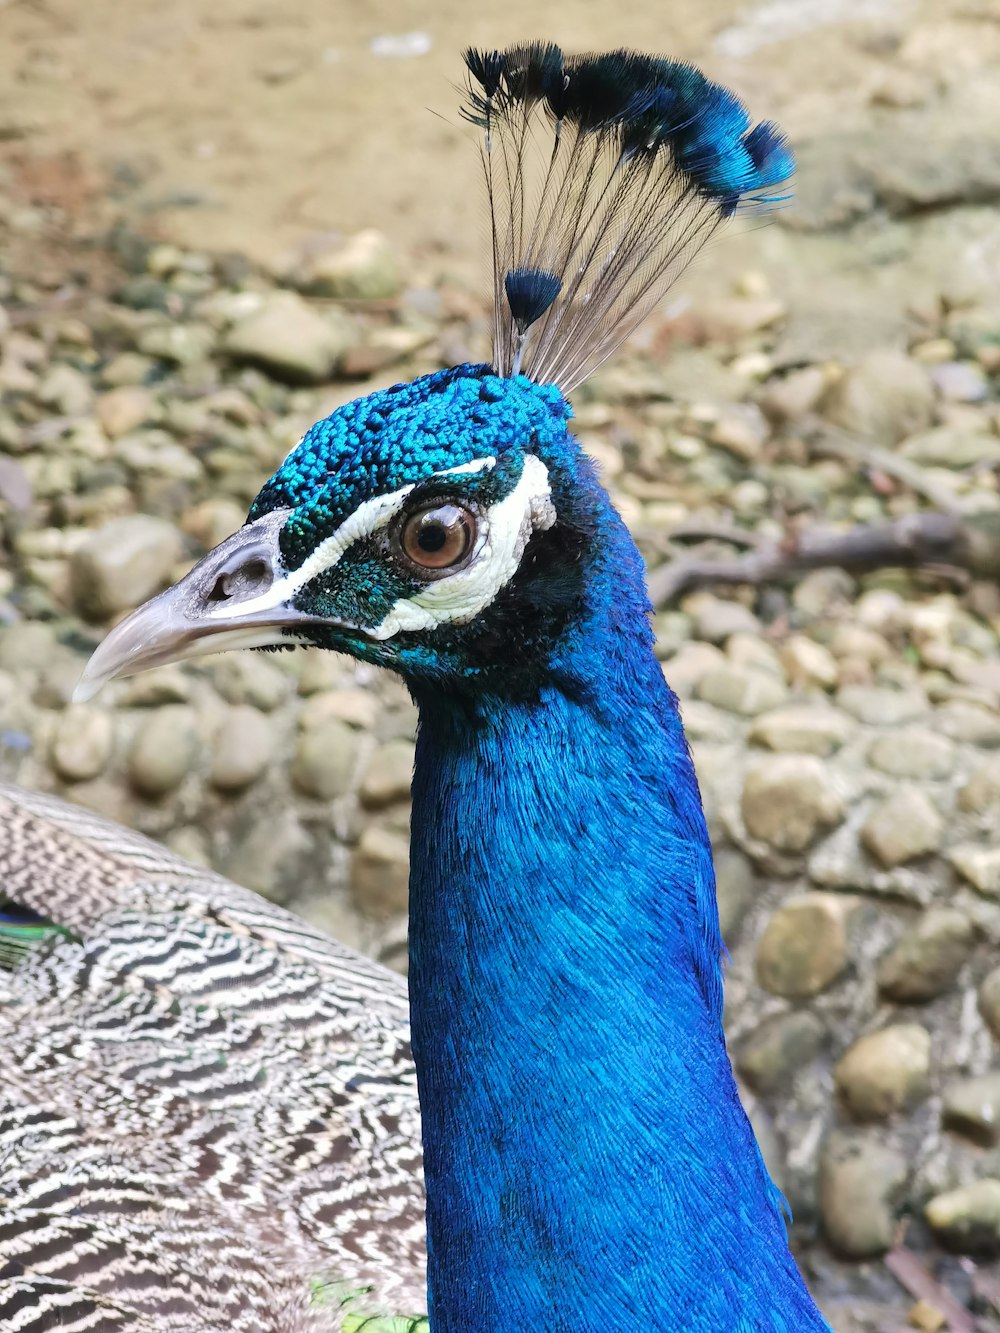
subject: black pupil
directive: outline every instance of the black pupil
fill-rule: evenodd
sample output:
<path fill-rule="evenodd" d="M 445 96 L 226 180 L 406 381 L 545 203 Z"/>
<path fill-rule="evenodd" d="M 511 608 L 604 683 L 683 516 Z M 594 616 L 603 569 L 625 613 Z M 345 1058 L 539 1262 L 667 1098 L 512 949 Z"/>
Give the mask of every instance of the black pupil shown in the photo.
<path fill-rule="evenodd" d="M 432 518 L 424 521 L 420 527 L 417 537 L 417 544 L 424 551 L 431 553 L 436 553 L 444 547 L 448 537 L 448 530 L 443 522 L 438 519 Z"/>

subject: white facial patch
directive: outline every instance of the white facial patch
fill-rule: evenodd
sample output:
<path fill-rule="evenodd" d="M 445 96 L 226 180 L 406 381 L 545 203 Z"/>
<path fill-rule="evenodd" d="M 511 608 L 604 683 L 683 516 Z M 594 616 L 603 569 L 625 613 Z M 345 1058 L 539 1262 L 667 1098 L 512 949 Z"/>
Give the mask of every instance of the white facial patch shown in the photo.
<path fill-rule="evenodd" d="M 399 632 L 432 629 L 442 625 L 468 623 L 490 604 L 516 572 L 525 548 L 533 532 L 550 528 L 555 521 L 547 470 L 539 458 L 530 455 L 525 457 L 522 475 L 513 491 L 483 513 L 476 554 L 469 565 L 452 575 L 436 580 L 411 597 L 398 600 L 380 625 L 367 630 L 372 637 L 384 641 Z"/>
<path fill-rule="evenodd" d="M 512 493 L 482 512 L 475 553 L 470 563 L 453 575 L 437 579 L 410 597 L 398 600 L 379 626 L 358 626 L 368 636 L 384 641 L 398 632 L 427 629 L 448 623 L 467 623 L 483 610 L 516 572 L 525 547 L 534 531 L 548 529 L 555 521 L 546 466 L 537 457 L 526 455 L 521 477 Z M 211 620 L 238 619 L 274 610 L 291 602 L 304 585 L 333 568 L 356 542 L 385 529 L 404 506 L 415 485 L 409 485 L 394 492 L 365 500 L 331 535 L 321 542 L 299 568 L 274 581 L 263 594 L 244 600 L 223 601 L 204 614 Z M 433 474 L 430 480 L 473 474 L 494 468 L 497 458 L 488 457 Z"/>

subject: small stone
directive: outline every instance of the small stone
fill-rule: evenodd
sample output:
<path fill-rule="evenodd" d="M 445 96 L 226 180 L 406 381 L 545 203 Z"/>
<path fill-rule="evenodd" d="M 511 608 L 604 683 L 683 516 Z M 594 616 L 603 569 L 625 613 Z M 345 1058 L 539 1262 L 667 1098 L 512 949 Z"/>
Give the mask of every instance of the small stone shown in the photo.
<path fill-rule="evenodd" d="M 232 652 L 224 655 L 211 664 L 212 680 L 219 693 L 230 704 L 250 704 L 264 712 L 272 712 L 287 700 L 294 686 L 288 674 L 261 656 L 244 652 Z"/>
<path fill-rule="evenodd" d="M 103 430 L 110 439 L 114 440 L 126 435 L 148 421 L 153 412 L 155 400 L 152 394 L 146 389 L 136 386 L 123 385 L 101 395 L 97 401 L 96 414 Z"/>
<path fill-rule="evenodd" d="M 312 850 L 310 840 L 292 807 L 270 811 L 265 819 L 255 818 L 239 829 L 222 861 L 221 870 L 233 880 L 275 900 L 284 901 L 301 891 L 304 866 L 309 864 L 308 858 Z"/>
<path fill-rule="evenodd" d="M 930 369 L 930 376 L 938 392 L 946 401 L 960 403 L 979 403 L 989 396 L 989 383 L 980 366 L 970 362 L 952 361 L 934 365 Z"/>
<path fill-rule="evenodd" d="M 234 359 L 256 365 L 279 378 L 295 383 L 321 383 L 330 379 L 341 357 L 358 340 L 353 324 L 345 314 L 331 311 L 321 315 L 293 292 L 276 291 L 263 298 L 259 308 L 235 322 L 223 341 L 223 349 Z"/>
<path fill-rule="evenodd" d="M 50 758 L 52 766 L 59 776 L 69 782 L 90 780 L 102 772 L 110 759 L 113 747 L 114 733 L 111 717 L 105 712 L 84 706 L 73 706 L 61 713 L 51 743 Z"/>
<path fill-rule="evenodd" d="M 784 752 L 788 751 L 825 757 L 836 751 L 848 740 L 854 729 L 852 721 L 841 712 L 821 705 L 791 705 L 761 714 L 754 720 L 749 733 L 750 741 L 773 751 Z"/>
<path fill-rule="evenodd" d="M 975 770 L 959 793 L 958 802 L 960 808 L 967 813 L 984 814 L 993 809 L 1000 809 L 1000 756 L 991 759 Z"/>
<path fill-rule="evenodd" d="M 709 672 L 726 665 L 726 657 L 716 646 L 695 641 L 690 641 L 682 644 L 676 653 L 668 660 L 663 663 L 663 672 L 668 684 L 682 698 L 692 694 L 698 685 Z"/>
<path fill-rule="evenodd" d="M 108 388 L 124 386 L 137 386 L 145 384 L 153 373 L 156 364 L 151 358 L 132 351 L 121 353 L 114 357 L 101 369 L 99 378 L 102 385 Z"/>
<path fill-rule="evenodd" d="M 875 726 L 897 726 L 921 716 L 927 712 L 929 705 L 926 696 L 918 689 L 897 690 L 886 687 L 862 685 L 847 685 L 838 692 L 836 703 L 863 724 Z"/>
<path fill-rule="evenodd" d="M 273 752 L 273 738 L 271 725 L 258 709 L 247 705 L 237 705 L 228 709 L 215 736 L 209 780 L 217 789 L 228 792 L 239 791 L 249 786 L 259 778 L 268 766 Z"/>
<path fill-rule="evenodd" d="M 780 300 L 772 296 L 755 294 L 736 298 L 721 298 L 704 302 L 698 310 L 707 341 L 712 342 L 734 341 L 772 327 L 783 320 L 787 314 L 787 306 Z"/>
<path fill-rule="evenodd" d="M 111 520 L 93 532 L 70 557 L 70 585 L 75 606 L 89 619 L 101 620 L 137 606 L 169 583 L 174 567 L 182 556 L 181 539 L 175 527 L 164 519 L 138 514 Z"/>
<path fill-rule="evenodd" d="M 859 1038 L 845 1053 L 834 1068 L 835 1083 L 846 1105 L 857 1118 L 864 1120 L 883 1120 L 898 1110 L 914 1105 L 929 1094 L 930 1037 L 925 1028 L 915 1024 L 897 1024 Z"/>
<path fill-rule="evenodd" d="M 764 387 L 761 397 L 761 405 L 765 413 L 773 420 L 780 423 L 796 421 L 814 411 L 827 386 L 826 377 L 819 366 L 809 366 L 791 372 L 782 378 L 769 381 Z"/>
<path fill-rule="evenodd" d="M 138 350 L 142 353 L 177 366 L 199 365 L 209 358 L 215 342 L 215 331 L 205 324 L 175 323 L 152 326 L 144 330 L 137 341 Z"/>
<path fill-rule="evenodd" d="M 974 932 L 972 924 L 962 913 L 950 908 L 932 908 L 925 912 L 918 922 L 903 934 L 894 946 L 879 961 L 876 974 L 879 988 L 889 999 L 903 1003 L 926 1002 L 944 993 L 953 986 L 974 945 Z"/>
<path fill-rule="evenodd" d="M 827 772 L 819 759 L 812 755 L 776 754 L 759 760 L 746 772 L 741 803 L 743 820 L 750 835 L 783 852 L 802 852 L 823 832 L 841 822 L 846 812 L 842 799 L 831 789 Z"/>
<path fill-rule="evenodd" d="M 57 363 L 47 373 L 36 391 L 36 396 L 39 402 L 65 416 L 81 416 L 90 411 L 93 400 L 93 390 L 89 378 L 69 365 Z"/>
<path fill-rule="evenodd" d="M 944 833 L 944 821 L 926 794 L 918 787 L 900 786 L 870 812 L 860 829 L 860 839 L 864 847 L 884 868 L 892 868 L 938 850 L 942 844 Z"/>
<path fill-rule="evenodd" d="M 372 691 L 357 687 L 342 687 L 337 689 L 311 694 L 302 709 L 299 718 L 299 727 L 308 730 L 329 718 L 338 719 L 359 730 L 368 731 L 375 727 L 379 714 L 379 702 Z"/>
<path fill-rule="evenodd" d="M 360 789 L 360 798 L 363 805 L 370 809 L 378 809 L 398 801 L 409 800 L 414 760 L 414 747 L 411 742 L 398 738 L 381 745 L 372 755 L 364 772 Z"/>
<path fill-rule="evenodd" d="M 831 689 L 837 684 L 839 673 L 837 662 L 829 650 L 814 640 L 804 635 L 793 635 L 782 645 L 779 656 L 792 686 L 818 685 L 825 689 Z"/>
<path fill-rule="evenodd" d="M 936 1196 L 928 1202 L 924 1210 L 927 1221 L 940 1240 L 951 1248 L 963 1252 L 993 1255 L 1000 1253 L 1000 1179 L 986 1178 Z"/>
<path fill-rule="evenodd" d="M 946 427 L 940 427 L 909 438 L 898 450 L 902 456 L 922 466 L 949 468 L 964 468 L 981 464 L 990 464 L 1000 461 L 1000 440 L 985 432 L 977 432 Z"/>
<path fill-rule="evenodd" d="M 160 709 L 146 717 L 138 729 L 129 752 L 127 763 L 128 776 L 133 787 L 145 797 L 155 798 L 175 789 L 189 773 L 197 758 L 198 744 L 195 716 L 191 709 L 177 705 Z"/>
<path fill-rule="evenodd" d="M 224 497 L 213 497 L 187 509 L 181 517 L 181 529 L 196 541 L 203 551 L 209 551 L 240 528 L 245 520 L 245 508 Z"/>
<path fill-rule="evenodd" d="M 743 716 L 754 716 L 777 706 L 786 700 L 787 691 L 783 682 L 772 674 L 732 664 L 726 664 L 710 670 L 702 677 L 696 689 L 697 697 L 716 706 Z"/>
<path fill-rule="evenodd" d="M 935 1305 L 925 1299 L 919 1299 L 909 1310 L 907 1316 L 908 1326 L 918 1330 L 922 1333 L 941 1333 L 948 1328 L 948 1316 Z"/>
<path fill-rule="evenodd" d="M 805 1010 L 793 1010 L 763 1022 L 745 1044 L 736 1062 L 739 1072 L 755 1091 L 763 1095 L 771 1094 L 791 1084 L 798 1073 L 816 1057 L 822 1047 L 825 1035 L 823 1025 L 817 1016 Z"/>
<path fill-rule="evenodd" d="M 714 644 L 723 644 L 735 633 L 760 634 L 761 626 L 759 619 L 751 610 L 740 603 L 717 597 L 709 593 L 703 593 L 685 600 L 684 609 L 687 615 L 692 616 L 695 638 Z"/>
<path fill-rule="evenodd" d="M 894 777 L 931 779 L 948 777 L 954 770 L 956 748 L 948 739 L 928 730 L 912 728 L 891 733 L 877 738 L 872 744 L 868 754 L 868 762 L 877 770 Z"/>
<path fill-rule="evenodd" d="M 345 795 L 350 789 L 357 764 L 359 745 L 358 733 L 343 722 L 331 719 L 314 728 L 300 734 L 291 766 L 291 777 L 294 784 L 304 794 L 322 800 L 330 800 Z"/>
<path fill-rule="evenodd" d="M 942 1124 L 987 1149 L 1000 1144 L 1000 1073 L 994 1072 L 982 1076 L 965 1079 L 947 1085 L 943 1090 Z"/>
<path fill-rule="evenodd" d="M 739 403 L 726 406 L 709 433 L 709 441 L 742 461 L 749 462 L 757 458 L 770 433 L 769 424 L 760 409 L 755 404 Z"/>
<path fill-rule="evenodd" d="M 824 991 L 841 973 L 848 962 L 846 918 L 851 905 L 849 900 L 822 893 L 811 893 L 782 905 L 771 917 L 759 942 L 756 957 L 757 975 L 761 985 L 771 993 L 789 998 L 803 998 Z"/>
<path fill-rule="evenodd" d="M 898 1211 L 907 1177 L 907 1163 L 902 1154 L 877 1142 L 843 1131 L 835 1131 L 828 1138 L 821 1156 L 819 1179 L 819 1202 L 824 1228 L 831 1245 L 844 1257 L 852 1259 L 874 1258 L 886 1252 L 894 1242 Z"/>
<path fill-rule="evenodd" d="M 959 874 L 981 894 L 995 898 L 1000 897 L 1000 846 L 991 846 L 987 847 L 969 844 L 955 847 L 948 853 L 948 858 Z"/>
<path fill-rule="evenodd" d="M 407 838 L 397 831 L 373 825 L 363 830 L 352 859 L 351 870 L 351 894 L 358 908 L 368 916 L 383 918 L 407 911 L 408 900 L 409 864 L 409 846 Z"/>
<path fill-rule="evenodd" d="M 892 656 L 892 649 L 885 636 L 866 626 L 840 623 L 834 630 L 830 643 L 830 648 L 835 657 L 857 659 L 864 661 L 873 666 L 889 660 Z"/>
<path fill-rule="evenodd" d="M 934 388 L 926 369 L 897 349 L 883 349 L 872 352 L 846 373 L 827 395 L 824 406 L 827 416 L 838 425 L 855 435 L 889 445 L 928 427 L 931 423 L 935 402 Z"/>
<path fill-rule="evenodd" d="M 980 1012 L 986 1024 L 996 1039 L 1000 1043 L 1000 965 L 986 976 L 980 987 L 978 1000 Z"/>
<path fill-rule="evenodd" d="M 756 899 L 759 888 L 755 871 L 749 859 L 737 848 L 730 846 L 721 846 L 715 852 L 716 890 L 721 931 L 724 939 L 730 943 L 738 930 L 745 915 Z"/>
<path fill-rule="evenodd" d="M 376 230 L 363 230 L 331 248 L 313 254 L 306 263 L 301 280 L 303 286 L 316 295 L 349 300 L 382 300 L 394 297 L 400 292 L 400 270 L 393 249 L 386 237 Z"/>

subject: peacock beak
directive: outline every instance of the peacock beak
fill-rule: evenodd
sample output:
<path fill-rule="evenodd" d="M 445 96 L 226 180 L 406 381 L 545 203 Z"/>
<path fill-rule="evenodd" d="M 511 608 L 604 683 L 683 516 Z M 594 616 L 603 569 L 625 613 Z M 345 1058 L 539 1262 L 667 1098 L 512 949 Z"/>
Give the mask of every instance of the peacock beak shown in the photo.
<path fill-rule="evenodd" d="M 249 524 L 212 550 L 177 583 L 145 603 L 112 629 L 89 660 L 73 695 L 77 702 L 92 698 L 108 681 L 153 667 L 231 648 L 258 647 L 297 641 L 296 629 L 316 620 L 281 598 L 278 535 L 290 511 L 278 509 Z"/>

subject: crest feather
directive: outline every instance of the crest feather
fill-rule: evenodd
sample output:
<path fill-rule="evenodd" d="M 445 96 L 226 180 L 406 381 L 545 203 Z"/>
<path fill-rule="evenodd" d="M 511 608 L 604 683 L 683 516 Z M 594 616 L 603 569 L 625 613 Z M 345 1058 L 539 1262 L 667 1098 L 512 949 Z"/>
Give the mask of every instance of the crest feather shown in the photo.
<path fill-rule="evenodd" d="M 494 367 L 501 376 L 523 373 L 540 382 L 554 382 L 566 393 L 580 383 L 639 325 L 706 241 L 741 206 L 763 207 L 781 200 L 772 191 L 791 175 L 795 164 L 780 130 L 771 123 L 754 124 L 739 98 L 686 63 L 624 50 L 569 58 L 554 44 L 534 43 L 496 51 L 467 50 L 468 98 L 462 115 L 484 131 L 483 156 L 491 214 L 494 275 Z"/>

